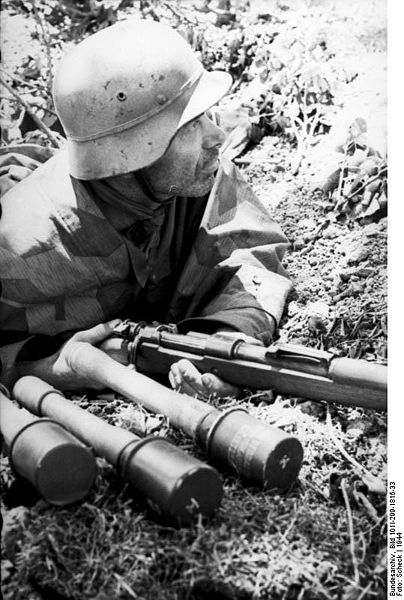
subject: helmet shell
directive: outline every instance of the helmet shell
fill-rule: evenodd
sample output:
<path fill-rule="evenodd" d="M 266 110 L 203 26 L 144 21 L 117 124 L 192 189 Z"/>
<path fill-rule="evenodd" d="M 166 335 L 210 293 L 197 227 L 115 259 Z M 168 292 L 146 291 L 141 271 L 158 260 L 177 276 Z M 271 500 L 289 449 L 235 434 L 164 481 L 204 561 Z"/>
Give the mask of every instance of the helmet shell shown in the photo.
<path fill-rule="evenodd" d="M 162 156 L 179 128 L 211 107 L 227 92 L 231 84 L 231 76 L 224 72 L 206 72 L 187 42 L 176 32 L 168 26 L 152 21 L 132 19 L 101 30 L 80 43 L 62 59 L 55 77 L 53 91 L 56 110 L 66 133 L 71 173 L 74 177 L 86 180 L 103 178 L 126 173 L 146 167 Z"/>

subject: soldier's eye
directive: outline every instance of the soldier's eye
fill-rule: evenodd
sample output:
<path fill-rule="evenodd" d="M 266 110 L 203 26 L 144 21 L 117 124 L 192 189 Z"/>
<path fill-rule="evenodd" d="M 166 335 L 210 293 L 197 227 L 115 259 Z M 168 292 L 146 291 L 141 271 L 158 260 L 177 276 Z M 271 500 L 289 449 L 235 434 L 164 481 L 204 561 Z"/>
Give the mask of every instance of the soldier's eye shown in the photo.
<path fill-rule="evenodd" d="M 186 124 L 181 129 L 184 133 L 185 134 L 192 131 L 196 130 L 199 125 L 201 117 L 198 117 L 190 121 Z"/>

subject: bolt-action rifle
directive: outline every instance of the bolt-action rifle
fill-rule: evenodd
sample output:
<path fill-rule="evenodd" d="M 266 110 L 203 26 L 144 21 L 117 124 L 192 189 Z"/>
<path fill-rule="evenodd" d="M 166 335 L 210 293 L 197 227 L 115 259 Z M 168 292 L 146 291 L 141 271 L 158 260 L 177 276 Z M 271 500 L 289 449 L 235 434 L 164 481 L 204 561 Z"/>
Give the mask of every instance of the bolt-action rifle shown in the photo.
<path fill-rule="evenodd" d="M 171 365 L 181 359 L 189 359 L 202 373 L 211 372 L 228 382 L 240 387 L 256 390 L 274 389 L 279 392 L 307 398 L 381 410 L 386 410 L 387 398 L 387 367 L 363 360 L 338 357 L 331 353 L 293 344 L 278 343 L 265 347 L 247 343 L 243 340 L 221 334 L 210 335 L 192 332 L 181 336 L 173 325 L 150 326 L 143 322 L 125 321 L 116 327 L 114 335 L 121 340 L 115 340 L 117 352 L 122 352 L 123 347 L 128 353 L 128 359 L 138 371 L 151 376 L 168 374 Z M 110 338 L 104 346 L 113 356 L 114 340 Z"/>

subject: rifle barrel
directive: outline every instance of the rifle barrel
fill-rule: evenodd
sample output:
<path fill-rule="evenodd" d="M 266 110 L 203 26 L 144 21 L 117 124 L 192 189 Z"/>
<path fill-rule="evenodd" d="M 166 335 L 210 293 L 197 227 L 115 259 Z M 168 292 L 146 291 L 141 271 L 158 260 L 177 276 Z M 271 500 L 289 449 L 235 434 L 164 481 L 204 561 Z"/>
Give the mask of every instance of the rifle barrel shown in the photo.
<path fill-rule="evenodd" d="M 354 385 L 377 390 L 383 393 L 387 393 L 387 368 L 383 365 L 368 362 L 364 360 L 357 360 L 343 357 L 333 359 L 330 366 L 330 377 L 337 383 L 344 385 Z"/>
<path fill-rule="evenodd" d="M 232 339 L 227 341 L 225 336 L 217 336 L 195 333 L 184 335 L 162 331 L 157 338 L 159 347 L 167 349 L 206 357 L 245 361 L 266 365 L 275 369 L 300 372 L 309 375 L 328 378 L 335 382 L 343 385 L 364 387 L 386 392 L 387 388 L 387 368 L 383 365 L 359 359 L 353 359 L 342 357 L 336 357 L 331 353 L 324 351 L 292 344 L 278 343 L 268 347 L 264 347 Z M 144 344 L 156 343 L 148 332 L 154 329 L 146 327 L 140 337 L 140 347 Z"/>
<path fill-rule="evenodd" d="M 106 349 L 110 354 L 118 356 L 119 352 L 110 351 L 121 344 L 121 353 L 124 345 L 133 340 L 131 331 L 136 331 L 135 347 L 136 351 L 132 358 L 138 370 L 147 374 L 167 374 L 172 364 L 181 359 L 189 359 L 202 373 L 212 372 L 227 381 L 240 387 L 255 389 L 274 389 L 280 392 L 318 400 L 337 402 L 350 406 L 358 406 L 380 410 L 387 410 L 387 370 L 386 366 L 361 360 L 337 357 L 329 352 L 292 344 L 276 343 L 269 347 L 264 347 L 221 335 L 217 336 L 191 332 L 185 335 L 155 327 L 131 323 L 129 329 L 121 334 L 127 341 L 109 340 Z"/>
<path fill-rule="evenodd" d="M 171 365 L 181 359 L 187 358 L 203 373 L 212 372 L 226 381 L 240 387 L 256 390 L 275 389 L 277 392 L 320 401 L 337 402 L 349 406 L 359 406 L 379 410 L 386 410 L 387 404 L 387 394 L 385 382 L 386 371 L 384 366 L 376 365 L 382 372 L 377 371 L 377 376 L 381 375 L 379 384 L 373 388 L 362 385 L 358 379 L 350 379 L 339 372 L 335 377 L 335 381 L 330 377 L 273 365 L 238 359 L 229 359 L 211 356 L 204 356 L 182 352 L 160 347 L 153 343 L 143 342 L 138 349 L 136 365 L 140 372 L 150 375 L 160 375 L 168 373 Z M 357 363 L 365 363 L 366 372 L 372 371 L 372 364 L 365 361 L 354 361 L 353 370 Z"/>

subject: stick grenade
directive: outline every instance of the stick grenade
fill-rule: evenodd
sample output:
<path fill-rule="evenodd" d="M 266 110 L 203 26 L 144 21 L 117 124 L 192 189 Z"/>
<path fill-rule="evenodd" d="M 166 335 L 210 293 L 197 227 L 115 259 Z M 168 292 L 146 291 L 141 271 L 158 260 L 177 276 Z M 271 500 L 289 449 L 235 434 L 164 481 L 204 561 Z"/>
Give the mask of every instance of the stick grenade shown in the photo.
<path fill-rule="evenodd" d="M 91 450 L 80 442 L 74 436 L 58 423 L 50 419 L 44 419 L 35 417 L 27 411 L 17 407 L 0 389 L 0 430 L 5 442 L 8 452 L 10 465 L 15 473 L 30 481 L 42 497 L 51 504 L 61 506 L 73 503 L 84 498 L 92 487 L 97 473 L 95 458 Z"/>
<path fill-rule="evenodd" d="M 21 404 L 36 414 L 50 417 L 61 423 L 82 441 L 92 446 L 96 454 L 103 457 L 111 464 L 116 467 L 124 479 L 128 481 L 147 498 L 148 502 L 154 510 L 171 518 L 181 525 L 189 523 L 200 513 L 205 516 L 211 516 L 218 507 L 222 497 L 222 484 L 220 476 L 215 469 L 182 451 L 167 440 L 157 436 L 141 438 L 126 430 L 109 424 L 74 404 L 47 383 L 33 376 L 25 376 L 18 380 L 13 391 L 16 398 Z M 98 350 L 101 355 L 106 356 Z"/>
<path fill-rule="evenodd" d="M 236 408 L 221 411 L 202 401 L 169 389 L 149 378 L 117 362 L 99 349 L 78 341 L 71 348 L 67 359 L 72 369 L 90 381 L 96 381 L 118 392 L 127 398 L 139 403 L 152 412 L 165 415 L 173 426 L 181 430 L 193 438 L 207 453 L 214 460 L 223 463 L 251 481 L 265 489 L 284 490 L 289 488 L 297 476 L 302 463 L 303 451 L 301 444 L 297 439 L 278 428 L 269 426 L 249 415 L 244 409 Z"/>

